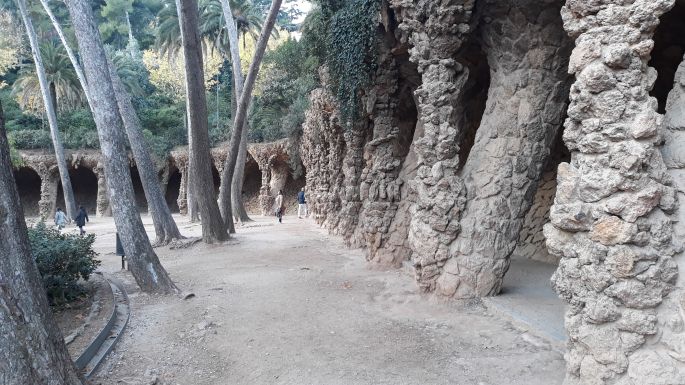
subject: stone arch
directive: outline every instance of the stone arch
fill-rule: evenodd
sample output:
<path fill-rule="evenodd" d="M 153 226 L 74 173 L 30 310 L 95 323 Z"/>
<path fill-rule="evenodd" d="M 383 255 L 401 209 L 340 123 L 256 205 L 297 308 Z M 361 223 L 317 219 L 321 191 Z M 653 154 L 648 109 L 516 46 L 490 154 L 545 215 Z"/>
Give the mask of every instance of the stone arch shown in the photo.
<path fill-rule="evenodd" d="M 676 70 L 682 61 L 685 54 L 685 21 L 685 0 L 678 0 L 675 4 L 674 8 L 660 18 L 660 23 L 653 37 L 654 43 L 654 48 L 651 54 L 651 59 L 648 64 L 657 71 L 657 78 L 651 91 L 650 95 L 657 98 L 658 104 L 658 113 L 664 113 L 668 94 L 673 87 Z"/>
<path fill-rule="evenodd" d="M 257 162 L 248 152 L 246 161 L 242 192 L 246 210 L 251 214 L 261 214 L 261 211 L 259 201 L 260 190 L 262 182 L 262 173 Z"/>
<path fill-rule="evenodd" d="M 180 194 L 181 187 L 182 177 L 180 170 L 175 166 L 171 166 L 169 172 L 169 177 L 165 194 L 165 199 L 169 208 L 172 213 L 179 213 L 180 211 L 178 203 L 178 199 Z"/>
<path fill-rule="evenodd" d="M 24 213 L 25 216 L 37 216 L 40 214 L 39 209 L 39 202 L 41 198 L 41 179 L 38 173 L 34 169 L 24 166 L 14 170 L 14 176 Z"/>
<path fill-rule="evenodd" d="M 83 206 L 89 214 L 95 214 L 97 210 L 98 178 L 93 170 L 82 165 L 78 167 L 69 169 L 69 174 L 77 207 L 79 206 Z M 57 201 L 57 206 L 64 209 L 65 206 L 64 195 L 61 181 L 58 182 Z"/>

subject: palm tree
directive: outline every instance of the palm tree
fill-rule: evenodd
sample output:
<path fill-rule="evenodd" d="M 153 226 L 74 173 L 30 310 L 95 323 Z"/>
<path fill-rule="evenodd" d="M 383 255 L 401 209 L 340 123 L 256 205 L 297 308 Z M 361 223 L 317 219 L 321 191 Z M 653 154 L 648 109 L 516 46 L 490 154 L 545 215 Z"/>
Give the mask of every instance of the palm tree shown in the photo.
<path fill-rule="evenodd" d="M 49 41 L 40 44 L 40 52 L 53 106 L 59 111 L 67 111 L 72 110 L 83 105 L 85 101 L 83 91 L 76 73 L 62 45 Z M 20 71 L 17 81 L 13 84 L 12 93 L 16 98 L 22 110 L 29 111 L 38 114 L 45 113 L 45 108 L 41 98 L 41 90 L 34 60 L 31 64 L 24 65 Z"/>
<path fill-rule="evenodd" d="M 76 212 L 76 206 L 73 191 L 63 148 L 58 127 L 55 106 L 51 96 L 49 83 L 45 71 L 39 47 L 38 39 L 27 11 L 25 0 L 16 0 L 29 40 L 35 65 L 36 73 L 40 87 L 43 102 L 48 119 L 53 144 L 64 195 L 68 219 L 74 219 Z"/>

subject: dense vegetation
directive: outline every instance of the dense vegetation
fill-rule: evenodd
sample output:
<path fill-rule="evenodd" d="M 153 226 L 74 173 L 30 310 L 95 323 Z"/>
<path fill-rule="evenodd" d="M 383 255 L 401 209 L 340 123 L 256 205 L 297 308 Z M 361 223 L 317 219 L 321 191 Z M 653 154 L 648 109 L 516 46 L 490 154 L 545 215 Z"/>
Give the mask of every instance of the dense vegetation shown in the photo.
<path fill-rule="evenodd" d="M 318 67 L 328 64 L 344 116 L 352 119 L 356 113 L 359 89 L 366 85 L 374 66 L 373 55 L 375 31 L 375 20 L 380 0 L 321 0 L 313 2 L 313 9 L 302 24 L 294 24 L 299 12 L 294 8 L 288 8 L 279 15 L 277 36 L 273 37 L 262 66 L 249 115 L 249 140 L 253 142 L 270 141 L 286 137 L 299 139 L 309 94 L 319 83 Z M 103 39 L 122 79 L 133 96 L 134 105 L 143 124 L 145 137 L 156 154 L 163 157 L 172 147 L 186 144 L 185 109 L 180 35 L 174 0 L 96 0 L 93 5 Z M 48 149 L 52 146 L 30 52 L 25 41 L 0 37 L 0 48 L 3 58 L 0 64 L 0 99 L 4 107 L 10 140 L 17 149 Z M 29 4 L 41 42 L 41 50 L 50 82 L 54 86 L 59 126 L 66 148 L 97 148 L 99 144 L 94 122 L 77 78 L 62 46 L 38 1 Z M 232 74 L 219 0 L 200 0 L 201 30 L 205 44 L 205 80 L 207 91 L 210 138 L 213 146 L 229 138 L 235 104 L 232 93 Z M 246 71 L 263 18 L 270 4 L 270 0 L 232 0 L 232 7 L 241 37 L 241 57 Z M 0 0 L 0 36 L 23 36 L 24 32 L 11 0 Z M 50 2 L 58 19 L 67 20 L 64 3 Z M 69 23 L 61 23 L 73 42 Z"/>

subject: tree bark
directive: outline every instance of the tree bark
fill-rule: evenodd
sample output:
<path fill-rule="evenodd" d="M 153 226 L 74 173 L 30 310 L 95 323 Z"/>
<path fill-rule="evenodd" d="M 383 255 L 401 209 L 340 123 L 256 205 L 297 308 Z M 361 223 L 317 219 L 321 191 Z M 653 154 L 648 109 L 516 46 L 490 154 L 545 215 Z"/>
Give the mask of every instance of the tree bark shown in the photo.
<path fill-rule="evenodd" d="M 240 152 L 239 152 L 233 179 L 231 181 L 231 205 L 233 216 L 240 222 L 251 221 L 244 207 L 244 203 L 242 199 L 242 189 L 244 177 L 244 171 L 247 149 L 247 139 L 246 128 L 244 127 L 240 134 L 234 129 L 231 139 L 236 135 L 240 135 Z M 221 3 L 229 39 L 229 44 L 233 73 L 234 87 L 233 100 L 236 101 L 240 99 L 244 87 L 244 83 L 239 52 L 238 34 L 237 27 L 234 21 L 229 0 L 221 0 Z M 226 211 L 222 211 L 222 215 L 225 218 Z M 231 231 L 235 232 L 234 226 L 231 226 Z M 219 199 L 221 200 L 221 193 Z"/>
<path fill-rule="evenodd" d="M 135 199 L 125 147 L 125 136 L 105 52 L 94 20 L 90 3 L 86 0 L 67 0 L 67 5 L 83 62 L 83 69 L 88 83 L 99 85 L 89 89 L 94 108 L 93 115 L 97 127 L 101 150 L 104 161 L 104 169 L 114 220 L 128 258 L 131 272 L 142 290 L 147 292 L 168 293 L 179 292 L 162 266 L 149 241 L 135 203 Z"/>
<path fill-rule="evenodd" d="M 270 35 L 275 23 L 282 1 L 283 0 L 273 0 L 269 13 L 262 29 L 251 65 L 246 78 L 242 93 L 240 95 L 233 127 L 234 131 L 229 144 L 229 149 L 222 175 L 219 196 L 220 206 L 223 217 L 232 223 L 232 211 L 230 202 L 232 182 L 239 152 L 244 125 L 255 82 L 259 69 Z M 227 1 L 223 0 L 222 5 Z M 235 49 L 232 45 L 231 50 Z"/>
<path fill-rule="evenodd" d="M 176 0 L 183 44 L 185 64 L 186 92 L 190 130 L 189 145 L 190 175 L 193 175 L 192 189 L 194 197 L 197 201 L 202 227 L 203 241 L 207 243 L 223 242 L 229 238 L 225 223 L 220 214 L 216 199 L 212 173 L 209 143 L 206 96 L 204 84 L 202 50 L 198 27 L 199 23 L 198 6 L 196 0 Z"/>
<path fill-rule="evenodd" d="M 129 95 L 119 77 L 112 63 L 109 62 L 112 83 L 120 113 L 136 163 L 153 222 L 157 239 L 155 243 L 159 245 L 166 245 L 174 239 L 178 239 L 182 237 L 167 204 L 158 179 L 154 163 L 150 155 L 150 151 L 144 138 L 140 121 L 134 108 Z"/>
<path fill-rule="evenodd" d="M 143 134 L 141 125 L 129 96 L 113 66 L 110 72 L 120 112 L 140 175 L 143 187 L 151 214 L 157 239 L 155 243 L 159 245 L 167 244 L 173 239 L 178 239 L 182 237 L 172 216 L 158 182 L 153 162 Z M 80 82 L 92 112 L 93 106 L 85 76 L 81 67 L 68 43 L 61 27 L 51 10 L 46 0 L 41 0 L 42 5 L 49 17 L 65 49 Z"/>
<path fill-rule="evenodd" d="M 50 87 L 48 83 L 39 48 L 38 39 L 32 23 L 27 11 L 25 0 L 16 0 L 28 36 L 35 65 L 36 74 L 40 84 L 41 92 L 49 125 L 58 168 L 62 184 L 65 202 L 66 213 L 69 220 L 72 220 L 76 214 L 76 205 L 64 151 L 58 127 L 55 109 L 50 92 Z"/>
<path fill-rule="evenodd" d="M 74 365 L 67 350 L 62 336 L 54 320 L 40 276 L 31 254 L 26 227 L 13 173 L 1 105 L 0 108 L 0 281 L 0 384 L 11 384 L 80 385 L 84 382 Z"/>
<path fill-rule="evenodd" d="M 242 191 L 244 182 L 245 166 L 247 158 L 247 130 L 249 130 L 249 126 L 247 122 L 244 123 L 246 127 L 241 139 L 241 144 L 237 160 L 235 174 L 232 181 L 232 195 L 231 193 L 233 215 L 236 220 L 240 222 L 248 222 L 252 221 L 247 212 L 244 205 L 244 201 Z"/>

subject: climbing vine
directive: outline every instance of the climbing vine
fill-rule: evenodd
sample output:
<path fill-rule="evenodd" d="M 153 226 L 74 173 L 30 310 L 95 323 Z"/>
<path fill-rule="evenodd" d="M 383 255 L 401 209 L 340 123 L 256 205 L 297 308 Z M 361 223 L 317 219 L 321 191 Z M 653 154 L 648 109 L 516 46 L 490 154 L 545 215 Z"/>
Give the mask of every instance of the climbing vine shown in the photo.
<path fill-rule="evenodd" d="M 340 104 L 341 114 L 344 121 L 349 122 L 353 121 L 358 117 L 360 101 L 359 97 L 361 89 L 368 85 L 377 65 L 376 37 L 377 27 L 377 19 L 380 8 L 380 0 L 351 0 L 347 1 L 332 0 L 322 3 L 323 18 L 328 19 L 328 26 L 326 46 L 326 59 L 333 84 L 333 89 Z"/>

